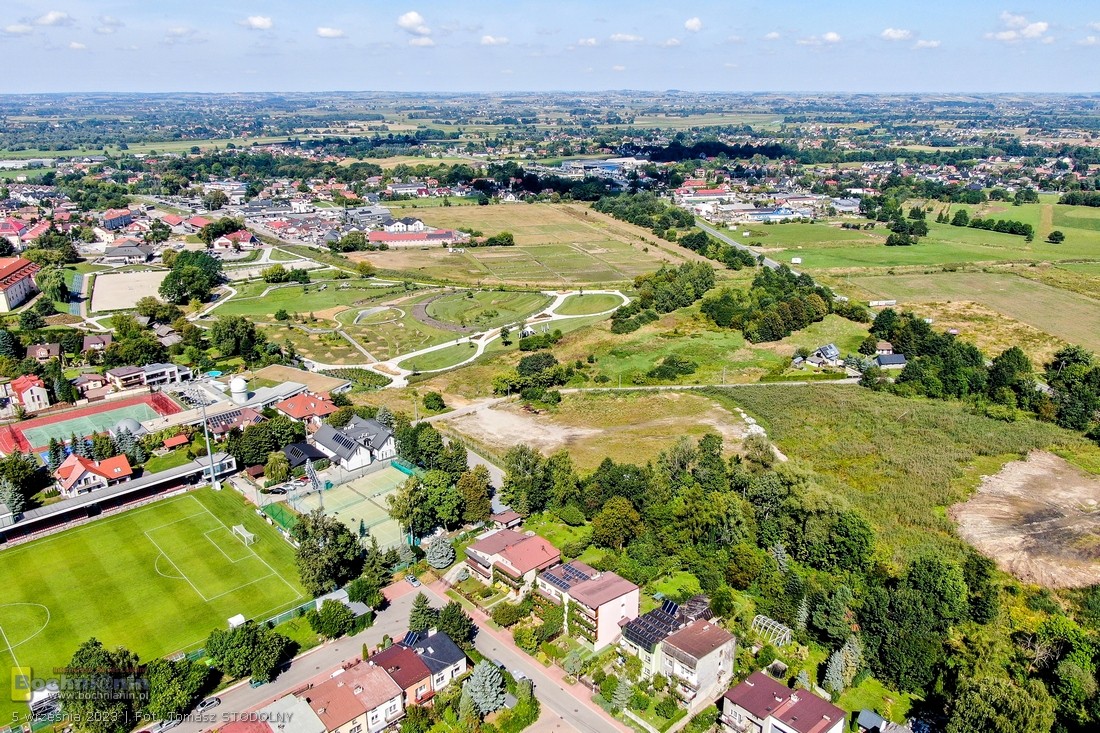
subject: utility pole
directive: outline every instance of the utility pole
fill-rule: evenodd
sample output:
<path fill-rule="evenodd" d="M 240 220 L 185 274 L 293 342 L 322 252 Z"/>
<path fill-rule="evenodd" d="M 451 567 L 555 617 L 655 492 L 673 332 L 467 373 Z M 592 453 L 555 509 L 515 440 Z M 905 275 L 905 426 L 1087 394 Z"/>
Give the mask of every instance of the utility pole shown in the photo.
<path fill-rule="evenodd" d="M 215 490 L 220 490 L 220 486 L 215 477 L 213 455 L 211 447 L 206 410 L 206 403 L 204 398 L 201 403 L 203 426 L 209 469 L 209 476 L 211 487 Z"/>

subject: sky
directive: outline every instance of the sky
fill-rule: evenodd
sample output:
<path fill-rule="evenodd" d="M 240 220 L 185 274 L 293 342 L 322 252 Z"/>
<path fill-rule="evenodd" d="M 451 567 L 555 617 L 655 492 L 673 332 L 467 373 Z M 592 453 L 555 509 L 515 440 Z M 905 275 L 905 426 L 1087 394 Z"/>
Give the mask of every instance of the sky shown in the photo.
<path fill-rule="evenodd" d="M 1100 3 L 1095 0 L 1023 0 L 1024 6 L 989 0 L 730 0 L 667 2 L 640 0 L 472 0 L 458 1 L 295 0 L 1 0 L 0 43 L 6 65 L 0 93 L 111 91 L 159 92 L 304 91 L 537 91 L 618 89 L 712 91 L 959 92 L 1100 92 Z"/>

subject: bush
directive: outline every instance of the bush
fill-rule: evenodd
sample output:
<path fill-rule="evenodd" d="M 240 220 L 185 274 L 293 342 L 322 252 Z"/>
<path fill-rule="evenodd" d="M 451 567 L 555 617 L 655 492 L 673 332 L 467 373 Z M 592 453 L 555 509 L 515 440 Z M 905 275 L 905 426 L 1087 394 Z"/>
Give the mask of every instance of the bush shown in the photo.
<path fill-rule="evenodd" d="M 284 309 L 279 309 L 274 313 L 274 318 L 279 321 L 285 321 L 289 319 L 289 313 Z"/>
<path fill-rule="evenodd" d="M 493 621 L 499 625 L 508 628 L 513 626 L 531 614 L 531 607 L 529 599 L 525 599 L 523 603 L 518 604 L 504 603 L 500 603 L 493 608 L 491 616 Z"/>
<path fill-rule="evenodd" d="M 655 713 L 661 717 L 671 719 L 679 711 L 679 706 L 676 700 L 673 696 L 669 695 L 658 701 L 654 708 Z"/>
<path fill-rule="evenodd" d="M 638 690 L 634 690 L 629 700 L 629 707 L 634 710 L 641 711 L 648 709 L 652 699 L 644 693 Z"/>
<path fill-rule="evenodd" d="M 564 523 L 573 527 L 584 525 L 586 520 L 584 514 L 575 504 L 570 504 L 559 508 L 556 512 L 556 516 Z"/>
<path fill-rule="evenodd" d="M 426 409 L 433 411 L 441 411 L 447 408 L 442 396 L 437 392 L 432 391 L 427 393 L 423 397 L 423 404 Z"/>

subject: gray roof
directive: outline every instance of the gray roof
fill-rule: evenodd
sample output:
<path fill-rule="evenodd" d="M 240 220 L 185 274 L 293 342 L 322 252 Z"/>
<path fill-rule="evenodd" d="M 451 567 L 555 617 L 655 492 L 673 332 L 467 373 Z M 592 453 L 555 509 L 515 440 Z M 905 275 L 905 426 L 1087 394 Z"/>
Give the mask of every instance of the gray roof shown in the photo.
<path fill-rule="evenodd" d="M 380 450 L 393 435 L 392 431 L 373 419 L 364 419 L 356 416 L 343 428 L 338 429 L 328 424 L 322 426 L 313 437 L 315 442 L 326 447 L 343 460 L 347 460 L 363 447 L 373 451 Z"/>
<path fill-rule="evenodd" d="M 880 355 L 876 357 L 876 361 L 880 366 L 893 365 L 905 365 L 907 362 L 905 356 L 901 354 L 892 354 L 888 355 Z"/>
<path fill-rule="evenodd" d="M 834 344 L 830 343 L 820 347 L 817 351 L 823 358 L 830 359 L 837 359 L 840 355 L 840 351 Z"/>
<path fill-rule="evenodd" d="M 862 709 L 857 718 L 857 723 L 859 727 L 869 730 L 875 730 L 885 722 L 885 719 L 877 713 L 868 709 Z"/>
<path fill-rule="evenodd" d="M 465 658 L 465 654 L 445 633 L 436 631 L 410 632 L 401 644 L 415 652 L 429 669 L 433 675 L 445 670 Z"/>
<path fill-rule="evenodd" d="M 152 254 L 152 250 L 145 246 L 122 246 L 109 248 L 105 252 L 104 257 L 138 257 L 147 258 Z"/>

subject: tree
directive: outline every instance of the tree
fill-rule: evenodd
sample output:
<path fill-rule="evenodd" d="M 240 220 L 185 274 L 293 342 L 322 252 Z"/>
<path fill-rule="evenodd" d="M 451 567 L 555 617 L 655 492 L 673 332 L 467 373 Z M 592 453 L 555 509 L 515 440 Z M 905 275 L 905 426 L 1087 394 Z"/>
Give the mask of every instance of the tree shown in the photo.
<path fill-rule="evenodd" d="M 19 318 L 19 326 L 22 331 L 32 331 L 42 329 L 47 325 L 42 316 L 32 309 L 28 309 L 21 312 Z"/>
<path fill-rule="evenodd" d="M 539 453 L 526 444 L 520 444 L 509 449 L 504 457 L 505 475 L 502 484 L 501 491 L 503 500 L 517 512 L 524 515 L 542 510 L 546 504 L 549 493 L 546 478 L 545 461 Z"/>
<path fill-rule="evenodd" d="M 400 524 L 405 532 L 421 538 L 429 534 L 437 527 L 434 508 L 429 502 L 429 493 L 420 476 L 411 476 L 395 493 L 387 498 L 390 516 Z"/>
<path fill-rule="evenodd" d="M 208 636 L 205 648 L 215 667 L 231 678 L 242 678 L 249 675 L 254 681 L 267 682 L 272 680 L 289 647 L 290 640 L 265 626 L 250 621 L 231 630 L 217 629 Z"/>
<path fill-rule="evenodd" d="M 211 344 L 225 357 L 241 356 L 247 363 L 256 359 L 261 349 L 266 343 L 266 338 L 263 333 L 258 331 L 255 324 L 250 320 L 242 316 L 220 316 L 207 332 Z"/>
<path fill-rule="evenodd" d="M 437 626 L 439 619 L 439 611 L 431 606 L 426 595 L 421 591 L 414 599 L 410 612 L 408 626 L 410 631 L 425 631 Z"/>
<path fill-rule="evenodd" d="M 0 503 L 6 506 L 8 511 L 12 513 L 16 517 L 23 512 L 26 506 L 26 500 L 22 492 L 10 481 L 6 478 L 0 477 Z"/>
<path fill-rule="evenodd" d="M 447 408 L 444 399 L 438 392 L 430 391 L 425 394 L 422 399 L 425 409 L 432 411 L 441 411 Z"/>
<path fill-rule="evenodd" d="M 269 454 L 264 470 L 264 475 L 267 480 L 276 483 L 281 483 L 286 481 L 290 472 L 289 460 L 282 451 L 274 451 Z"/>
<path fill-rule="evenodd" d="M 290 533 L 298 543 L 296 557 L 301 583 L 306 590 L 314 596 L 318 596 L 342 586 L 359 575 L 363 561 L 363 549 L 358 540 L 342 521 L 317 509 L 301 518 Z"/>
<path fill-rule="evenodd" d="M 68 666 L 68 678 L 60 690 L 59 698 L 66 717 L 76 729 L 90 733 L 127 733 L 137 724 L 139 685 L 133 672 L 139 667 L 137 655 L 121 646 L 111 651 L 95 638 L 90 638 L 77 649 Z M 89 690 L 102 691 L 109 694 L 88 694 Z"/>
<path fill-rule="evenodd" d="M 499 668 L 487 661 L 478 662 L 466 684 L 471 698 L 479 713 L 483 716 L 500 709 L 504 704 L 505 698 L 504 683 Z"/>
<path fill-rule="evenodd" d="M 437 627 L 439 631 L 444 633 L 462 648 L 468 647 L 473 638 L 475 627 L 471 618 L 463 609 L 460 603 L 456 601 L 450 601 L 440 610 L 437 621 Z"/>
<path fill-rule="evenodd" d="M 436 569 L 443 569 L 448 567 L 455 561 L 455 552 L 452 544 L 450 540 L 444 537 L 438 537 L 429 546 L 426 554 L 426 558 L 429 565 Z"/>
<path fill-rule="evenodd" d="M 161 220 L 153 220 L 150 224 L 149 230 L 145 236 L 145 242 L 152 244 L 159 244 L 167 241 L 171 234 L 171 228 Z"/>
<path fill-rule="evenodd" d="M 1058 244 L 1063 243 L 1065 239 L 1065 236 L 1063 232 L 1059 230 L 1052 230 L 1047 237 L 1047 241 L 1051 243 Z"/>
<path fill-rule="evenodd" d="M 603 546 L 621 550 L 627 540 L 639 535 L 642 529 L 641 518 L 631 502 L 624 497 L 616 496 L 606 502 L 602 511 L 592 519 L 592 537 L 594 542 Z"/>
<path fill-rule="evenodd" d="M 48 467 L 51 472 L 55 472 L 64 460 L 64 452 L 61 442 L 52 436 L 49 440 L 46 461 Z"/>
<path fill-rule="evenodd" d="M 1055 720 L 1054 702 L 1040 680 L 1030 679 L 1021 684 L 1005 679 L 983 678 L 964 682 L 954 700 L 953 709 L 946 728 L 946 733 L 970 733 L 975 730 L 984 733 L 1045 733 L 1051 730 Z"/>
<path fill-rule="evenodd" d="M 613 710 L 623 710 L 628 704 L 632 690 L 630 685 L 626 679 L 621 679 L 614 692 L 611 698 L 611 705 Z"/>
<path fill-rule="evenodd" d="M 955 226 L 964 227 L 968 226 L 970 222 L 970 218 L 965 209 L 958 209 L 951 220 L 950 225 Z"/>
<path fill-rule="evenodd" d="M 351 632 L 355 624 L 355 615 L 345 604 L 336 600 L 329 599 L 324 601 L 319 611 L 313 610 L 307 613 L 308 622 L 314 631 L 327 639 L 334 639 L 339 638 Z"/>
<path fill-rule="evenodd" d="M 393 430 L 395 425 L 395 419 L 391 410 L 384 405 L 379 407 L 374 420 L 391 430 Z"/>
<path fill-rule="evenodd" d="M 68 302 L 69 294 L 65 271 L 55 265 L 41 269 L 35 278 L 38 288 L 48 300 L 60 302 Z"/>
<path fill-rule="evenodd" d="M 485 521 L 490 517 L 492 511 L 490 477 L 487 467 L 479 464 L 472 470 L 462 473 L 456 484 L 456 488 L 463 502 L 462 520 L 468 524 L 474 524 Z"/>
<path fill-rule="evenodd" d="M 213 190 L 205 195 L 202 200 L 205 208 L 210 211 L 218 210 L 225 206 L 229 200 L 227 194 L 220 190 Z"/>
<path fill-rule="evenodd" d="M 141 713 L 146 717 L 158 720 L 164 720 L 186 713 L 198 702 L 210 676 L 210 668 L 203 664 L 185 659 L 176 660 L 156 659 L 145 666 L 144 675 L 148 685 L 148 698 Z"/>
<path fill-rule="evenodd" d="M 838 649 L 830 655 L 824 677 L 824 688 L 837 695 L 845 689 L 845 685 L 843 677 L 843 658 L 841 653 Z"/>

